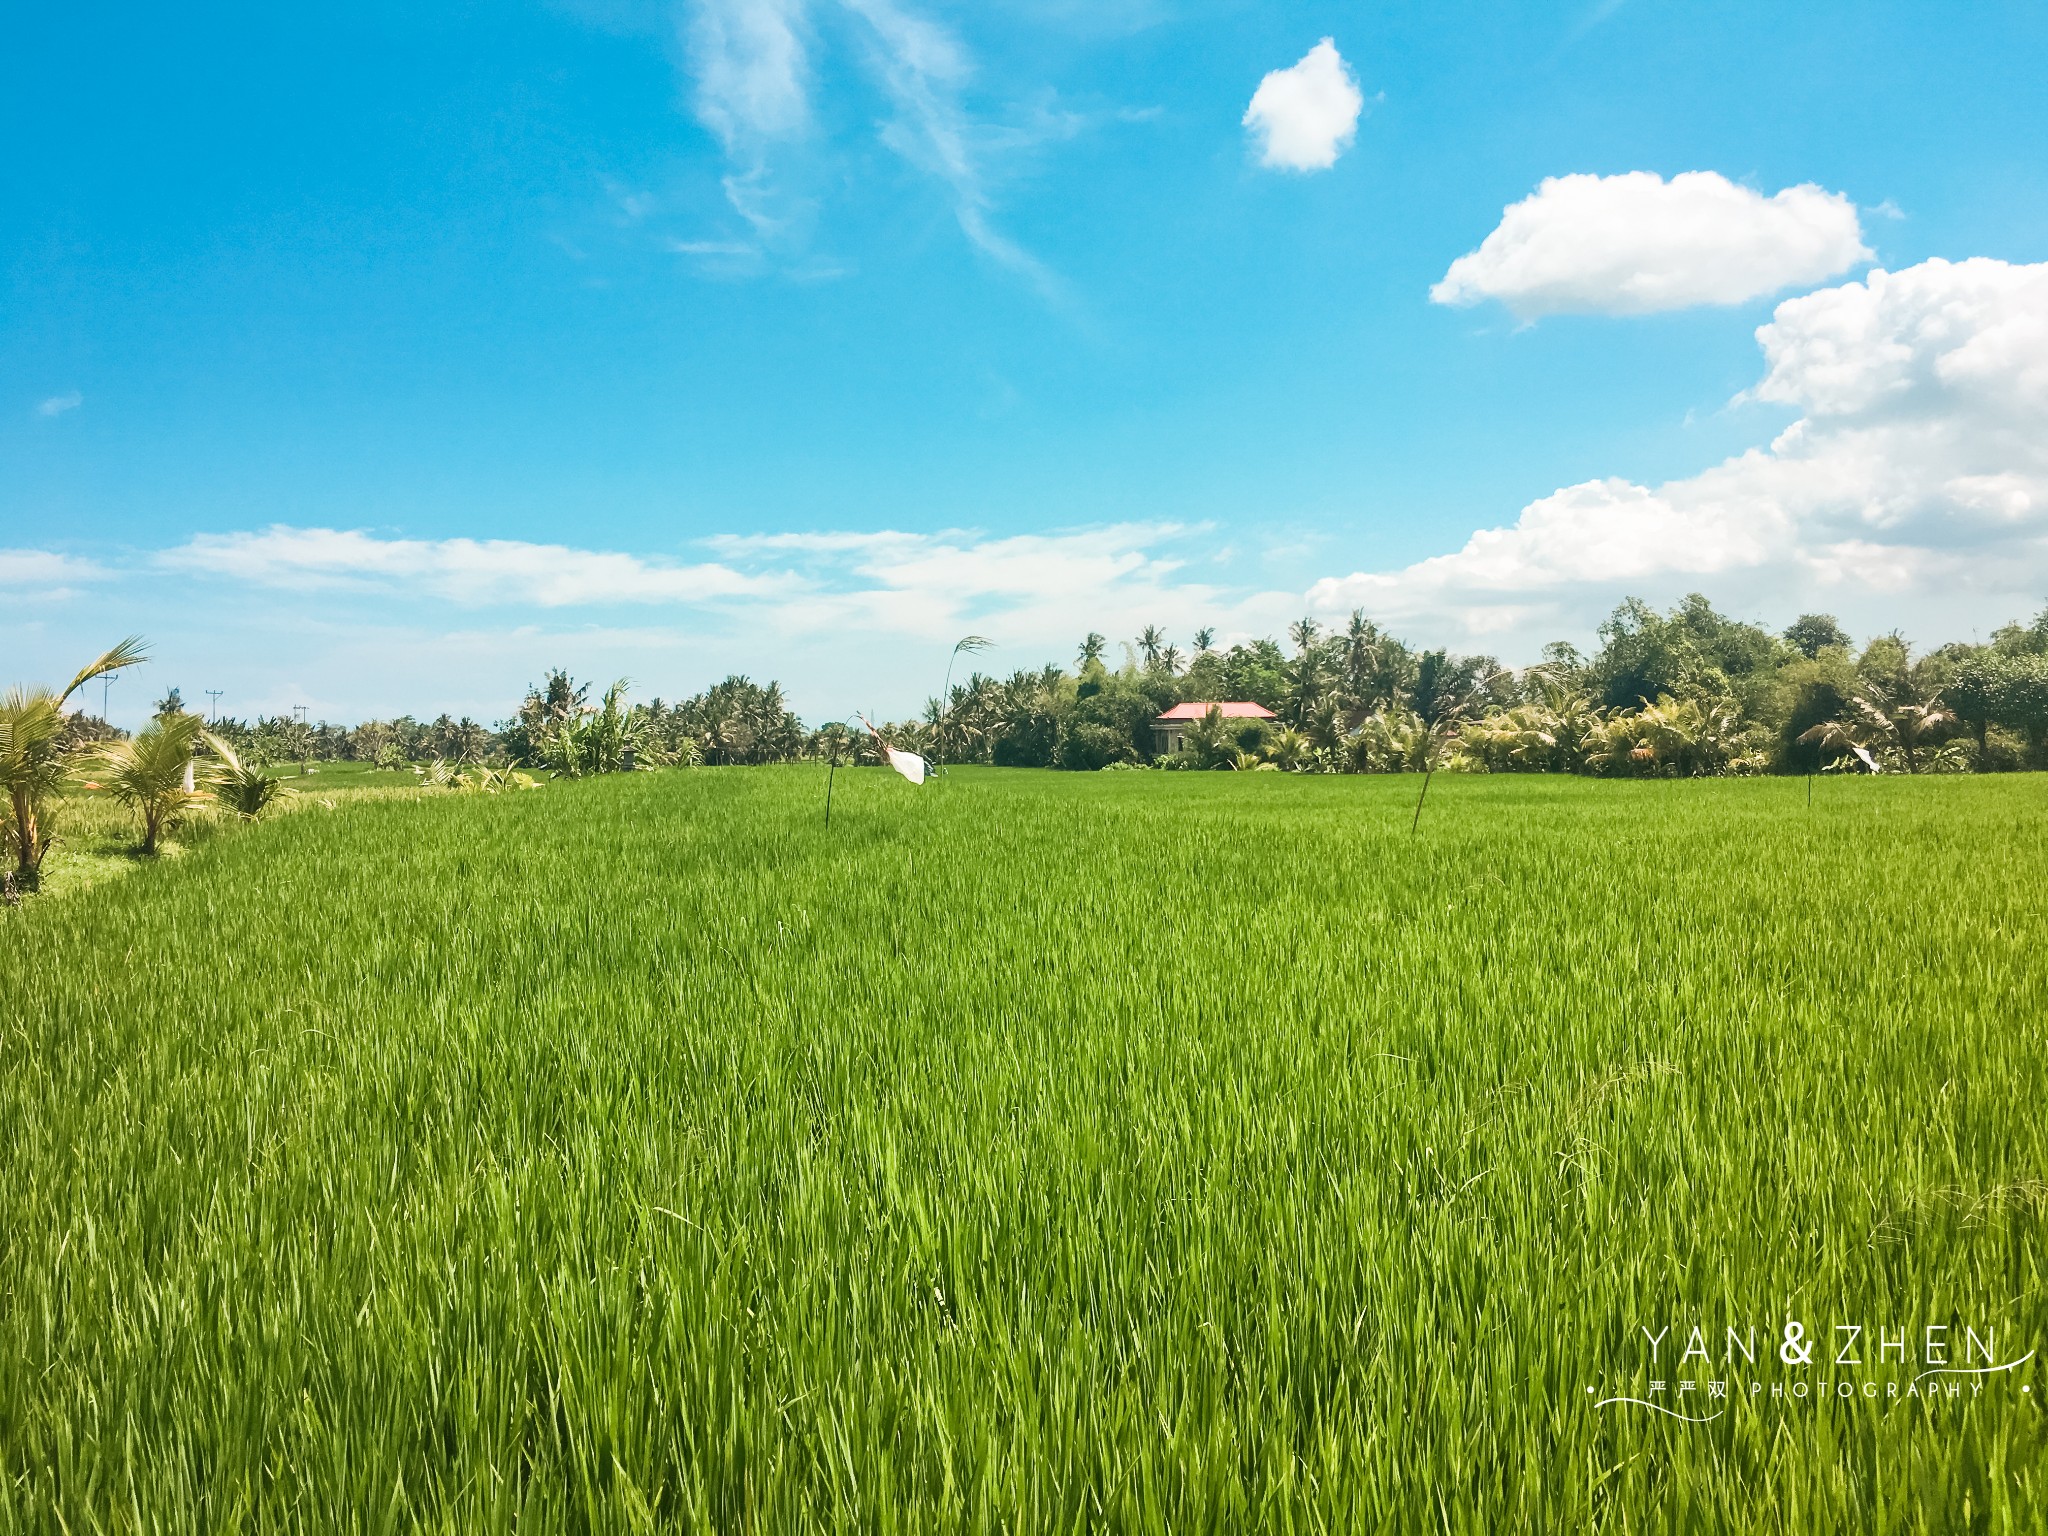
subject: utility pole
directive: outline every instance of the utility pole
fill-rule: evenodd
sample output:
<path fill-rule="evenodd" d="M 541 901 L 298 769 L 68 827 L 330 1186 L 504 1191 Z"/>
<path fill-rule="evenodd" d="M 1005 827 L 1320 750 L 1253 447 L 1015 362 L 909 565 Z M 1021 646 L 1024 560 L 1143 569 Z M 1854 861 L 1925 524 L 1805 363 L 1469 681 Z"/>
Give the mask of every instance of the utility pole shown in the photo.
<path fill-rule="evenodd" d="M 218 724 L 218 700 L 223 694 L 225 690 L 216 690 L 210 689 L 205 691 L 212 702 L 209 719 L 209 724 Z"/>
<path fill-rule="evenodd" d="M 103 675 L 103 698 L 102 721 L 106 720 L 108 711 L 110 690 L 112 682 L 117 680 L 117 674 L 111 672 Z"/>
<path fill-rule="evenodd" d="M 300 777 L 306 776 L 309 763 L 311 741 L 309 732 L 306 728 L 307 705 L 293 705 L 293 712 L 299 728 L 296 734 L 297 743 L 300 747 L 301 765 Z"/>

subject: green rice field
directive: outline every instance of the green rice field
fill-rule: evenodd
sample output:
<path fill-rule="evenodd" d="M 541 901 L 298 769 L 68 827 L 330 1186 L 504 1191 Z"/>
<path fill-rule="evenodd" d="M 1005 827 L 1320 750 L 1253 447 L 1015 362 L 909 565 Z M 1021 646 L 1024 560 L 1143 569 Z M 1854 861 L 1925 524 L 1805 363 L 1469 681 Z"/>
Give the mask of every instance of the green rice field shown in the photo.
<path fill-rule="evenodd" d="M 828 829 L 823 767 L 644 773 L 497 797 L 414 791 L 314 801 L 145 867 L 0 913 L 0 1531 L 2036 1532 L 2048 1524 L 2041 1346 L 2048 1337 L 2048 778 L 1841 779 L 1736 781 L 1632 782 L 1438 775 L 1411 836 L 1417 779 L 960 770 L 919 790 L 879 770 L 839 771 Z"/>

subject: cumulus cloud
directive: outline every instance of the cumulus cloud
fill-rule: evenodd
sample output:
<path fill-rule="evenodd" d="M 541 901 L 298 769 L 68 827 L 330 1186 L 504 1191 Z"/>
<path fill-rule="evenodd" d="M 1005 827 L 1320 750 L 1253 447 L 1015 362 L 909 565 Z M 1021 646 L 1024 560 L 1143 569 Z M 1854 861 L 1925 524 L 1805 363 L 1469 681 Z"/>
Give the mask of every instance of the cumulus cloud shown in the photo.
<path fill-rule="evenodd" d="M 1438 304 L 1469 305 L 1496 298 L 1522 319 L 1557 313 L 1643 314 L 1707 304 L 1730 304 L 1835 276 L 1868 257 L 1856 209 L 1846 197 L 1808 183 L 1767 196 L 1710 172 L 1683 172 L 1667 182 L 1652 172 L 1633 172 L 1614 176 L 1574 175 L 1545 179 L 1533 195 L 1509 207 L 1478 249 L 1458 258 L 1430 292 Z"/>
<path fill-rule="evenodd" d="M 1305 172 L 1328 169 L 1353 142 L 1364 99 L 1355 78 L 1330 38 L 1325 37 L 1293 66 L 1264 75 L 1242 120 L 1255 142 L 1262 166 Z"/>
<path fill-rule="evenodd" d="M 1948 613 L 2007 616 L 2048 596 L 2048 267 L 1978 258 L 1954 264 L 1939 259 L 1786 300 L 1757 334 L 1766 369 L 1747 397 L 1791 406 L 1804 413 L 1766 448 L 1751 450 L 1693 477 L 1648 487 L 1613 478 L 1567 487 L 1527 505 L 1512 525 L 1476 531 L 1461 549 L 1392 572 L 1362 572 L 1317 583 L 1310 599 L 1324 611 L 1363 605 L 1390 617 L 1433 616 L 1474 635 L 1576 626 L 1623 594 L 1705 585 L 1801 606 L 1900 593 Z"/>

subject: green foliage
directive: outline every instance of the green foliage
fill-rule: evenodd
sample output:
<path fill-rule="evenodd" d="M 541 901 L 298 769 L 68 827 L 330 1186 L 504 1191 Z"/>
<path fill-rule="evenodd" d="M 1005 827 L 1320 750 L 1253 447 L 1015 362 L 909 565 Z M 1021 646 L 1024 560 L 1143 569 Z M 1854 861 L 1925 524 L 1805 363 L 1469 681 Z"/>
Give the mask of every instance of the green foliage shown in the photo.
<path fill-rule="evenodd" d="M 1057 766 L 1066 770 L 1095 771 L 1117 764 L 1133 764 L 1136 755 L 1126 735 L 1113 727 L 1083 719 L 1076 721 L 1061 737 L 1057 753 Z"/>
<path fill-rule="evenodd" d="M 1591 771 L 1612 776 L 1653 777 L 1691 777 L 1763 771 L 1769 761 L 1769 741 L 1762 731 L 1745 725 L 1733 703 L 1692 695 L 1676 699 L 1667 695 L 1638 710 L 1610 714 L 1589 735 L 1586 762 Z"/>
<path fill-rule="evenodd" d="M 1846 651 L 1830 647 L 1811 659 L 1802 656 L 1782 669 L 1777 678 L 1776 762 L 1784 772 L 1813 773 L 1827 766 L 1834 754 L 1808 733 L 1824 722 L 1844 718 L 1861 683 Z"/>
<path fill-rule="evenodd" d="M 1848 650 L 1852 640 L 1834 616 L 1823 614 L 1806 614 L 1799 617 L 1785 631 L 1783 637 L 1786 643 L 1808 660 L 1817 659 L 1823 651 L 1833 649 Z"/>
<path fill-rule="evenodd" d="M 703 693 L 668 706 L 658 697 L 643 709 L 636 709 L 647 754 L 655 761 L 679 766 L 763 764 L 790 760 L 804 753 L 806 738 L 801 722 L 789 708 L 778 682 L 760 686 L 744 676 L 730 676 Z"/>
<path fill-rule="evenodd" d="M 1599 702 L 1610 708 L 1637 708 L 1666 696 L 1724 692 L 1738 682 L 1767 674 L 1786 657 L 1786 646 L 1761 628 L 1720 616 L 1703 595 L 1692 594 L 1668 614 L 1660 614 L 1639 599 L 1626 600 L 1599 629 L 1603 647 L 1586 669 Z"/>
<path fill-rule="evenodd" d="M 1828 780 L 1804 785 L 1448 777 L 1408 835 L 1416 785 L 1274 774 L 959 774 L 936 795 L 882 775 L 839 774 L 834 823 L 820 826 L 821 769 L 617 776 L 573 795 L 386 795 L 290 815 L 87 893 L 0 913 L 0 1529 L 607 1531 L 2034 1532 L 2048 1526 L 2048 1449 L 2027 1367 L 1937 1404 L 1772 1399 L 1771 1386 L 1834 1380 L 1759 1348 L 1756 1370 L 1718 1368 L 1723 1325 L 1995 1325 L 2002 1357 L 2048 1336 L 2048 1016 L 2041 781 Z M 1699 1371 L 1654 1372 L 1641 1332 L 1703 1324 L 1726 1414 L 1703 1426 L 1604 1400 Z"/>
<path fill-rule="evenodd" d="M 576 778 L 631 770 L 637 766 L 636 755 L 648 730 L 645 716 L 622 708 L 628 680 L 620 679 L 607 690 L 599 707 L 583 705 L 575 716 L 546 722 L 534 746 L 537 762 L 561 777 Z"/>

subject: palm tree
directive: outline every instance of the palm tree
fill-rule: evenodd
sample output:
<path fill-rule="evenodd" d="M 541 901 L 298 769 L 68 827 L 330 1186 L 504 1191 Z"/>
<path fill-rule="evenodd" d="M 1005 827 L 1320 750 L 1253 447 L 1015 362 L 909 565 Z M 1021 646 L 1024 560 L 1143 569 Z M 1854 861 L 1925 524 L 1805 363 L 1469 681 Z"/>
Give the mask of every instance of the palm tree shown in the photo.
<path fill-rule="evenodd" d="M 16 686 L 0 697 L 0 793 L 5 793 L 5 805 L 0 807 L 0 844 L 13 852 L 17 883 L 33 889 L 51 840 L 48 826 L 50 802 L 68 770 L 63 744 L 63 706 L 84 683 L 144 661 L 148 647 L 139 636 L 130 636 L 82 669 L 60 694 L 44 688 Z"/>
<path fill-rule="evenodd" d="M 1853 701 L 1867 720 L 1897 746 L 1906 772 L 1911 774 L 1917 771 L 1917 755 L 1927 741 L 1954 717 L 1943 707 L 1940 692 L 1916 696 L 1905 686 L 1893 691 L 1872 689 L 1872 695 L 1858 695 Z"/>
<path fill-rule="evenodd" d="M 1178 647 L 1169 645 L 1160 653 L 1160 662 L 1167 674 L 1178 675 L 1183 657 Z"/>
<path fill-rule="evenodd" d="M 1325 681 L 1321 657 L 1313 648 L 1304 648 L 1285 667 L 1283 673 L 1289 684 L 1290 698 L 1287 702 L 1287 712 L 1293 724 L 1300 726 L 1310 719 L 1325 691 Z"/>
<path fill-rule="evenodd" d="M 1106 639 L 1100 632 L 1091 632 L 1086 635 L 1080 648 L 1077 659 L 1080 669 L 1084 671 L 1090 667 L 1101 664 L 1106 647 Z"/>
<path fill-rule="evenodd" d="M 1147 625 L 1137 640 L 1138 647 L 1144 658 L 1144 663 L 1147 670 L 1153 670 L 1157 668 L 1162 650 L 1166 643 L 1165 635 L 1158 625 Z"/>
<path fill-rule="evenodd" d="M 1878 771 L 1878 764 L 1870 749 L 1876 744 L 1895 748 L 1906 773 L 1917 772 L 1919 754 L 1931 738 L 1956 719 L 1944 705 L 1939 692 L 1918 694 L 1905 682 L 1890 686 L 1878 685 L 1852 696 L 1853 717 L 1819 722 L 1799 736 L 1799 743 L 1818 746 L 1823 753 L 1835 757 L 1854 755 L 1871 771 Z"/>
<path fill-rule="evenodd" d="M 1290 728 L 1273 733 L 1269 738 L 1265 750 L 1266 760 L 1283 770 L 1296 771 L 1308 766 L 1310 754 L 1310 741 L 1300 732 Z"/>
<path fill-rule="evenodd" d="M 100 760 L 106 787 L 123 802 L 143 815 L 143 855 L 155 855 L 161 835 L 171 830 L 202 801 L 193 784 L 193 752 L 202 732 L 202 723 L 196 715 L 180 714 L 158 718 L 130 740 L 112 743 L 101 749 Z"/>
<path fill-rule="evenodd" d="M 1335 700 L 1327 699 L 1318 704 L 1306 723 L 1305 732 L 1311 748 L 1327 762 L 1333 760 L 1339 749 L 1344 734 L 1342 712 Z"/>
<path fill-rule="evenodd" d="M 1197 657 L 1207 655 L 1214 647 L 1215 630 L 1210 627 L 1201 627 L 1194 632 L 1193 641 Z"/>
<path fill-rule="evenodd" d="M 1299 652 L 1306 653 L 1314 643 L 1321 631 L 1320 623 L 1311 617 L 1305 616 L 1290 625 L 1289 634 Z"/>
<path fill-rule="evenodd" d="M 1827 720 L 1812 726 L 1797 738 L 1801 744 L 1817 746 L 1824 757 L 1837 758 L 1854 755 L 1869 772 L 1879 772 L 1879 764 L 1864 740 L 1865 732 L 1858 722 Z M 1809 774 L 1809 802 L 1811 794 L 1811 774 Z"/>
<path fill-rule="evenodd" d="M 285 789 L 281 781 L 267 773 L 259 763 L 242 760 L 228 741 L 211 732 L 202 732 L 202 739 L 222 763 L 212 776 L 211 794 L 221 806 L 244 820 L 255 820 Z"/>

